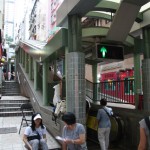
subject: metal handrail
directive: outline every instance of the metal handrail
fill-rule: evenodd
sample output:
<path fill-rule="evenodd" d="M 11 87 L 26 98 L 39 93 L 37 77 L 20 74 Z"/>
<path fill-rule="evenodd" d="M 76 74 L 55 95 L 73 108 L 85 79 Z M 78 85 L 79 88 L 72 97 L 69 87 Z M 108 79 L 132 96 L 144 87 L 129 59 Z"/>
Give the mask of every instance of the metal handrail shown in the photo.
<path fill-rule="evenodd" d="M 134 85 L 134 79 L 129 79 L 131 80 L 125 80 L 115 81 L 107 82 L 93 83 L 87 80 L 86 81 L 86 96 L 88 96 L 91 100 L 96 101 L 98 101 L 103 98 L 106 98 L 108 102 L 118 103 L 129 104 L 135 104 L 134 97 L 135 96 L 134 89 L 135 89 Z M 94 98 L 95 92 L 97 92 L 97 96 L 95 100 Z M 97 91 L 94 90 L 97 89 Z"/>

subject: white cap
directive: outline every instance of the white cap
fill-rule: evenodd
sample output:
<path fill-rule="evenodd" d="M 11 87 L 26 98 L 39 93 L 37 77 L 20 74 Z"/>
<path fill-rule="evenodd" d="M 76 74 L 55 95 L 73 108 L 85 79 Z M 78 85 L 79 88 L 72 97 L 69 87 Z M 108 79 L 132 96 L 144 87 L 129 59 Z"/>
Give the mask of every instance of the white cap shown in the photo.
<path fill-rule="evenodd" d="M 39 114 L 37 114 L 34 118 L 33 120 L 40 119 L 42 119 L 41 115 Z"/>

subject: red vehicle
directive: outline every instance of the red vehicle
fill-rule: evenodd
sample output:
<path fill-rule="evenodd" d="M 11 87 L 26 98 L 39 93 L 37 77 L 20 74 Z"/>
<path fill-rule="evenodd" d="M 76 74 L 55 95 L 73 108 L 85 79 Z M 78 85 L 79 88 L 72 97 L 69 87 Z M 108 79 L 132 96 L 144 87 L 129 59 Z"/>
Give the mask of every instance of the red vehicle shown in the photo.
<path fill-rule="evenodd" d="M 111 101 L 112 98 L 112 102 L 118 102 L 129 103 L 134 104 L 134 70 L 132 69 L 127 69 L 125 70 L 121 70 L 118 72 L 112 72 L 101 74 L 100 83 L 100 93 L 105 95 L 106 96 L 107 96 L 108 101 Z"/>

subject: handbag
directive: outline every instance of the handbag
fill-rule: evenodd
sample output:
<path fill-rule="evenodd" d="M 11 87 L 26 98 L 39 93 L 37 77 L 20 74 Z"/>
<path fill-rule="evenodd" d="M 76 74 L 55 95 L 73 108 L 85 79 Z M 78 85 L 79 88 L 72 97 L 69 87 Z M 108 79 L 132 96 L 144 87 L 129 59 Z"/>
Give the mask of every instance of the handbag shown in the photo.
<path fill-rule="evenodd" d="M 30 141 L 36 139 L 40 140 L 41 138 L 41 137 L 37 131 L 37 134 L 35 135 L 29 136 L 27 137 L 28 141 Z"/>

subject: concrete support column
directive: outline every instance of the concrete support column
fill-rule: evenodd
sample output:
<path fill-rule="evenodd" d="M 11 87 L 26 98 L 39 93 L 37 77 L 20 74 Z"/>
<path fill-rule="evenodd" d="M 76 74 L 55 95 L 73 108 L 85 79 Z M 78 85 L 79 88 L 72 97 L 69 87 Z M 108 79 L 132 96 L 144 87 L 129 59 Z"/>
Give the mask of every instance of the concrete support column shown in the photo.
<path fill-rule="evenodd" d="M 139 95 L 142 94 L 142 80 L 141 65 L 140 55 L 139 51 L 141 51 L 141 47 L 142 41 L 141 39 L 135 39 L 135 45 L 134 50 L 135 48 L 134 59 L 134 83 L 135 91 L 134 89 L 135 93 L 134 92 L 135 96 L 135 100 L 134 98 L 135 102 L 135 106 L 137 110 L 138 108 L 138 106 L 140 102 L 139 101 Z"/>
<path fill-rule="evenodd" d="M 85 124 L 86 112 L 86 108 L 85 87 L 85 57 L 84 53 L 81 52 L 82 47 L 81 42 L 82 33 L 81 30 L 81 18 L 77 15 L 71 15 L 73 16 L 68 16 L 68 53 L 66 56 L 66 70 L 67 68 L 66 77 L 66 87 L 67 91 L 66 95 L 67 105 L 67 111 L 69 111 L 75 113 L 77 121 L 83 124 Z"/>
<path fill-rule="evenodd" d="M 150 41 L 149 43 L 150 39 L 150 29 L 148 28 L 143 28 L 143 33 L 144 47 L 144 59 L 147 59 L 148 58 L 149 60 L 150 56 Z"/>
<path fill-rule="evenodd" d="M 93 101 L 97 101 L 98 99 L 98 84 L 96 84 L 97 82 L 97 64 L 93 64 L 95 65 L 92 65 L 92 69 L 93 83 L 94 83 L 93 86 Z"/>
<path fill-rule="evenodd" d="M 54 62 L 54 74 L 57 74 L 57 63 L 55 59 Z"/>
<path fill-rule="evenodd" d="M 28 73 L 28 63 L 29 65 L 28 59 L 28 55 L 29 54 L 25 53 L 25 72 Z"/>
<path fill-rule="evenodd" d="M 63 61 L 63 73 L 62 71 L 63 77 L 66 73 L 65 74 L 66 67 L 65 58 Z"/>
<path fill-rule="evenodd" d="M 150 59 L 144 59 L 142 63 L 142 72 L 143 86 L 143 95 L 144 97 L 143 96 L 144 102 L 144 110 L 146 111 L 150 111 Z"/>
<path fill-rule="evenodd" d="M 30 55 L 29 57 L 29 79 L 32 80 L 33 78 L 32 69 L 33 71 L 33 59 Z"/>
<path fill-rule="evenodd" d="M 29 55 L 30 54 L 26 53 L 27 57 L 26 66 L 26 72 L 29 73 Z"/>
<path fill-rule="evenodd" d="M 19 63 L 23 64 L 22 63 L 22 50 L 20 46 L 19 50 L 20 54 L 20 59 Z"/>
<path fill-rule="evenodd" d="M 18 48 L 18 51 L 15 51 L 15 58 L 17 59 L 17 63 L 20 63 L 20 52 Z"/>
<path fill-rule="evenodd" d="M 22 65 L 22 51 L 23 51 L 21 47 L 20 49 L 20 62 Z"/>
<path fill-rule="evenodd" d="M 24 68 L 25 66 L 25 54 L 24 49 L 22 55 L 23 60 L 21 61 L 23 61 L 22 64 Z"/>
<path fill-rule="evenodd" d="M 18 52 L 18 56 L 19 58 L 18 63 L 21 63 L 21 48 L 19 46 Z"/>
<path fill-rule="evenodd" d="M 66 94 L 67 100 L 67 111 L 72 112 L 74 112 L 76 115 L 77 119 L 79 122 L 84 124 L 85 122 L 85 118 L 86 114 L 85 110 L 86 106 L 85 95 L 85 58 L 84 53 L 78 52 L 70 52 L 72 53 L 68 53 L 66 58 L 67 64 L 67 75 L 66 73 L 67 79 L 66 83 L 67 85 L 67 96 Z"/>
<path fill-rule="evenodd" d="M 38 65 L 36 61 L 34 59 L 34 89 L 37 90 L 38 88 Z"/>
<path fill-rule="evenodd" d="M 22 48 L 21 51 L 21 63 L 23 67 L 23 62 L 24 52 Z"/>
<path fill-rule="evenodd" d="M 81 19 L 78 15 L 74 15 L 72 16 L 68 16 L 68 52 L 74 52 L 81 51 L 82 47 L 81 48 L 82 44 L 82 36 L 81 23 Z"/>
<path fill-rule="evenodd" d="M 150 29 L 148 28 L 144 28 L 143 31 L 144 47 L 144 59 L 142 63 L 142 75 L 143 83 L 142 81 L 143 85 L 143 94 L 144 98 L 143 96 L 144 102 L 144 110 L 146 111 L 150 111 L 150 41 L 149 43 L 150 39 Z"/>
<path fill-rule="evenodd" d="M 43 105 L 47 105 L 48 103 L 48 85 L 47 81 L 48 75 L 47 77 L 48 71 L 48 63 L 47 62 L 43 62 Z"/>
<path fill-rule="evenodd" d="M 66 77 L 66 68 L 67 64 L 66 57 L 65 57 L 64 64 L 63 73 Z M 68 47 L 66 47 L 65 50 L 65 56 L 68 54 Z M 66 79 L 66 78 L 65 76 L 65 81 Z"/>
<path fill-rule="evenodd" d="M 17 62 L 16 57 L 14 60 L 14 69 L 15 75 L 17 75 L 16 70 L 18 70 L 16 68 L 18 63 Z M 15 78 L 14 77 L 15 81 L 17 76 Z"/>

